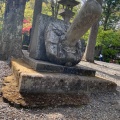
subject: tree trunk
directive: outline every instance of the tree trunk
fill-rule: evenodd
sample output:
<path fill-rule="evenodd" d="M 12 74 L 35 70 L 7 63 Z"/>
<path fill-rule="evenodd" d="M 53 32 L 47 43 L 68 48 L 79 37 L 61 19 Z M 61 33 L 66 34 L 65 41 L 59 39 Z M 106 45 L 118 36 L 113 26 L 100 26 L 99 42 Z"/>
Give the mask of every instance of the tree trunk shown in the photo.
<path fill-rule="evenodd" d="M 99 21 L 96 22 L 96 24 L 95 22 L 91 28 L 89 37 L 85 52 L 82 59 L 83 60 L 85 61 L 94 63 L 94 56 L 95 50 L 96 40 L 98 32 L 99 25 Z M 97 0 L 100 5 L 102 6 L 102 0 Z"/>
<path fill-rule="evenodd" d="M 107 3 L 108 7 L 107 9 L 106 7 L 106 12 L 105 10 L 106 14 L 104 24 L 103 23 L 104 30 L 107 30 L 108 22 L 109 18 L 111 14 L 111 10 L 112 0 L 108 5 Z"/>
<path fill-rule="evenodd" d="M 30 35 L 30 41 L 29 50 L 30 52 L 32 38 L 33 36 L 35 25 L 38 14 L 40 14 L 42 10 L 42 0 L 35 0 L 34 10 L 33 17 L 32 29 Z"/>
<path fill-rule="evenodd" d="M 6 5 L 6 7 L 4 17 L 4 24 L 2 32 L 2 49 L 3 59 L 7 59 L 12 57 L 11 56 L 15 57 L 16 58 L 21 58 L 22 56 L 22 28 L 23 22 L 24 12 L 26 1 L 27 0 L 7 0 Z"/>
<path fill-rule="evenodd" d="M 108 24 L 107 26 L 110 15 L 109 10 L 108 13 L 105 18 L 104 25 L 103 23 L 104 31 L 106 31 L 107 29 Z"/>

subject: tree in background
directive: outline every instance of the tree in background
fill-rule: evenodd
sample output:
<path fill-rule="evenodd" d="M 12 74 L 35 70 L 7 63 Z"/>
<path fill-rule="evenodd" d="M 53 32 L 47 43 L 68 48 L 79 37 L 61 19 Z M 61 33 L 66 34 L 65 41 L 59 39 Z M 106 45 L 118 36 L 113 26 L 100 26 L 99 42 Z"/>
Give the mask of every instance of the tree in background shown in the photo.
<path fill-rule="evenodd" d="M 4 23 L 2 31 L 2 44 L 1 46 L 2 50 L 0 51 L 3 55 L 3 59 L 7 59 L 11 57 L 12 56 L 16 58 L 22 57 L 22 53 L 21 49 L 22 45 L 22 27 L 23 23 L 24 13 L 26 2 L 26 0 L 6 0 L 5 10 L 4 17 Z"/>
<path fill-rule="evenodd" d="M 104 29 L 105 30 L 112 29 L 110 28 L 114 29 L 116 24 L 114 23 L 117 23 L 120 19 L 120 0 L 104 0 L 103 3 L 102 7 L 103 9 L 102 19 L 101 19 L 103 23 Z"/>
<path fill-rule="evenodd" d="M 55 18 L 57 18 L 59 7 L 58 0 L 50 0 L 51 4 L 52 12 L 52 16 Z"/>
<path fill-rule="evenodd" d="M 104 61 L 109 62 L 111 58 L 112 59 L 116 59 L 117 52 L 118 53 L 120 53 L 120 30 L 116 31 L 112 30 L 113 29 L 104 31 L 103 28 L 104 27 L 100 27 L 98 34 L 96 46 L 97 48 L 101 48 L 101 51 L 104 57 Z"/>
<path fill-rule="evenodd" d="M 115 22 L 118 20 L 117 18 L 119 17 L 120 15 L 119 15 L 120 12 L 118 11 L 120 7 L 118 7 L 118 5 L 120 5 L 120 4 L 117 4 L 117 7 L 114 9 L 114 12 L 112 12 L 112 15 L 115 15 L 116 17 L 111 17 L 111 13 L 108 21 L 113 21 L 111 22 L 112 24 L 108 24 L 106 25 L 107 27 L 106 31 L 109 31 L 107 29 L 115 29 L 113 27 Z M 42 10 L 42 13 L 48 14 L 47 15 L 52 15 L 52 8 L 51 7 L 52 5 L 50 4 L 51 1 L 50 0 L 43 0 L 45 3 L 43 3 L 42 8 L 43 10 Z M 28 7 L 28 8 L 26 8 L 26 13 L 25 13 L 26 19 L 27 17 L 29 18 L 28 16 L 31 16 L 31 18 L 32 18 L 31 8 L 33 12 L 33 9 L 34 9 L 34 2 L 35 2 L 35 0 L 29 0 L 30 2 L 29 3 L 32 7 L 30 7 L 30 8 Z M 106 7 L 105 8 L 103 8 L 102 20 L 101 21 L 102 21 L 102 23 L 104 23 L 105 22 L 105 18 L 107 18 L 107 17 L 105 17 L 105 15 L 108 15 L 104 13 L 107 13 L 107 12 L 104 12 L 106 10 L 107 11 L 108 9 L 107 9 L 108 7 L 107 8 Z M 104 37 L 99 37 L 99 34 L 101 35 L 101 32 L 104 33 L 105 31 L 104 31 L 105 29 L 102 29 L 100 28 L 100 31 L 98 35 L 98 40 L 97 40 L 97 43 L 98 43 L 98 41 L 103 41 L 104 40 Z M 106 1 L 104 0 L 104 4 L 103 7 L 106 5 L 108 6 L 107 4 L 112 1 L 116 1 L 116 0 L 106 0 Z M 83 36 L 83 38 L 85 38 L 86 39 L 87 38 L 88 39 L 89 32 L 87 33 L 88 34 Z M 104 51 L 106 51 L 107 49 L 106 50 L 104 45 L 104 49 L 102 50 L 103 51 L 103 53 L 106 53 L 106 52 L 104 52 Z M 10 26 L 8 27 L 8 29 L 11 29 L 11 27 L 10 26 L 12 26 L 11 24 L 13 23 L 10 23 Z M 74 11 L 76 11 L 77 14 L 77 7 L 75 7 Z M 2 43 L 6 43 L 7 44 L 8 43 L 9 44 L 9 41 L 6 41 Z M 106 39 L 106 41 L 109 41 L 109 39 L 108 39 L 109 37 L 108 38 L 105 38 Z M 112 32 L 115 32 L 116 33 L 117 31 L 114 31 L 112 30 L 112 32 L 110 33 L 111 34 Z M 103 49 L 103 45 L 101 45 L 99 44 L 99 46 L 102 46 Z M 12 40 L 12 38 L 11 39 L 10 38 L 8 40 L 10 40 L 10 41 Z M 114 38 L 112 39 L 112 42 L 114 41 Z M 6 46 L 7 49 L 9 49 L 9 47 Z M 4 0 L 0 0 L 1 1 L 4 2 Z M 17 1 L 17 0 L 12 0 L 12 1 Z M 118 3 L 119 3 L 119 0 L 117 0 Z M 16 9 L 13 6 L 14 10 Z M 32 22 L 32 19 L 29 21 Z M 82 0 L 82 1 L 86 1 L 86 0 Z M 107 1 L 110 1 L 107 3 Z M 45 3 L 48 3 L 48 4 L 45 4 Z M 97 44 L 97 47 L 98 47 L 98 44 Z M 112 49 L 109 50 L 112 51 Z M 31 14 L 29 15 L 29 13 Z M 115 13 L 115 14 L 113 14 L 113 13 Z M 9 35 L 11 35 L 10 33 Z M 108 36 L 110 36 L 109 34 Z M 100 42 L 101 44 L 103 44 Z M 12 44 L 11 42 L 10 44 Z M 4 48 L 2 47 L 2 49 Z M 93 51 L 92 53 L 94 53 Z M 1 10 L 4 11 L 4 10 Z M 1 13 L 0 16 L 1 16 Z M 16 22 L 15 22 L 16 25 Z M 104 25 L 104 24 L 101 24 Z M 105 28 L 103 27 L 103 28 Z M 6 34 L 7 35 L 7 33 Z M 8 38 L 6 37 L 6 38 Z M 4 39 L 5 40 L 5 38 Z M 100 39 L 102 39 L 100 40 Z M 107 47 L 109 47 L 107 46 Z M 2 51 L 0 50 L 0 51 Z M 112 52 L 112 53 L 114 53 Z M 9 0 L 8 0 L 9 1 Z M 19 0 L 18 0 L 19 1 Z M 41 1 L 41 0 L 40 0 Z M 48 2 L 49 2 L 49 3 Z M 0 4 L 1 5 L 1 4 Z M 110 5 L 110 4 L 109 4 Z M 112 5 L 113 6 L 113 5 Z M 115 6 L 115 5 L 114 5 Z M 106 9 L 105 8 L 106 8 Z M 39 12 L 39 11 L 38 11 Z M 16 19 L 16 18 L 15 18 Z M 109 23 L 109 22 L 108 22 Z M 18 27 L 19 28 L 19 27 Z M 6 28 L 7 29 L 7 28 Z M 16 29 L 16 28 L 15 28 Z M 8 30 L 7 30 L 8 31 Z M 95 31 L 96 32 L 96 31 Z M 12 33 L 12 32 L 11 32 Z M 104 35 L 104 34 L 103 34 Z M 13 36 L 12 36 L 13 37 Z M 90 39 L 90 38 L 89 38 Z M 7 40 L 7 39 L 6 39 Z M 93 47 L 92 47 L 93 48 Z M 109 52 L 110 53 L 110 52 Z M 94 58 L 94 57 L 93 58 Z"/>

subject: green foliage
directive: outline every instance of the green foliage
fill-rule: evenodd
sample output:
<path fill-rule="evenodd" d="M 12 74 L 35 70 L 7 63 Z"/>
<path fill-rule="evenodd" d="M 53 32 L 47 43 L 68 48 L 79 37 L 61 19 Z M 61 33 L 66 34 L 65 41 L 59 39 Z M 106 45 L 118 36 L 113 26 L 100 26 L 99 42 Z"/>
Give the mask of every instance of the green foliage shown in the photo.
<path fill-rule="evenodd" d="M 101 49 L 102 47 L 102 53 L 104 57 L 104 61 L 108 62 L 112 59 L 115 59 L 116 54 L 119 53 L 120 53 L 120 51 L 116 48 L 120 48 L 120 30 L 116 31 L 112 30 L 113 29 L 104 31 L 103 27 L 102 26 L 100 27 L 99 28 L 96 44 L 96 47 Z M 88 30 L 88 32 L 81 38 L 83 39 L 87 42 L 90 32 L 90 30 Z M 98 60 L 99 59 L 97 55 L 95 58 L 96 59 Z"/>
<path fill-rule="evenodd" d="M 116 54 L 120 52 L 117 48 L 119 48 L 120 46 L 120 31 L 106 30 L 105 32 L 101 26 L 100 28 L 98 34 L 96 46 L 101 46 L 102 48 L 102 53 L 104 57 L 106 60 L 107 62 L 108 60 L 106 59 L 115 59 Z"/>
<path fill-rule="evenodd" d="M 83 39 L 87 42 L 90 32 L 90 28 L 82 37 L 82 39 Z"/>
<path fill-rule="evenodd" d="M 58 13 L 59 10 L 63 9 L 63 6 L 61 5 L 58 6 L 57 2 L 59 1 L 57 0 L 44 0 L 42 7 L 42 13 L 47 15 L 52 16 L 56 18 L 56 15 L 58 19 L 62 19 L 62 18 Z M 80 8 L 80 5 L 79 5 L 75 7 L 74 6 L 73 11 L 75 14 L 74 16 L 77 14 Z M 71 19 L 71 23 L 73 21 L 74 17 Z M 51 2 L 55 1 L 54 4 Z M 78 1 L 80 0 L 76 0 Z M 52 7 L 53 7 L 53 8 L 52 9 Z"/>
<path fill-rule="evenodd" d="M 43 3 L 42 8 L 42 13 L 48 15 L 48 16 L 52 16 L 51 4 L 49 3 L 47 4 Z"/>
<path fill-rule="evenodd" d="M 0 31 L 1 31 L 3 24 L 3 18 L 5 7 L 5 1 L 4 0 L 0 0 Z"/>
<path fill-rule="evenodd" d="M 28 21 L 32 22 L 33 14 L 34 7 L 32 6 L 34 6 L 34 2 L 35 1 L 31 0 L 30 1 L 26 3 L 26 6 L 24 14 L 25 19 L 30 20 Z"/>
<path fill-rule="evenodd" d="M 103 0 L 103 2 L 102 9 L 103 7 L 102 19 L 101 19 L 103 23 L 104 29 L 105 30 L 112 29 L 110 28 L 114 29 L 116 24 L 114 23 L 117 23 L 120 19 L 120 0 Z"/>
<path fill-rule="evenodd" d="M 120 36 L 119 31 L 115 31 L 111 30 L 104 31 L 102 27 L 100 27 L 99 30 L 97 40 L 97 44 L 95 45 L 104 47 L 117 46 L 115 47 L 120 46 Z"/>

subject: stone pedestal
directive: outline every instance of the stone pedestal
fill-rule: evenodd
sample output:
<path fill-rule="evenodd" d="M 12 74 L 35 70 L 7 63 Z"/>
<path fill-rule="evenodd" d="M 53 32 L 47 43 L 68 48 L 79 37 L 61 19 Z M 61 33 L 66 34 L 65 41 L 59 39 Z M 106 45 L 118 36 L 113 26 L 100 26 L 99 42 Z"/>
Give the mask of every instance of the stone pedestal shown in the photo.
<path fill-rule="evenodd" d="M 62 74 L 60 73 L 66 74 L 70 74 L 84 76 L 90 76 L 94 77 L 95 75 L 95 70 L 91 69 L 90 69 L 86 67 L 79 66 L 77 65 L 73 67 L 69 67 L 60 65 L 52 64 L 52 63 L 39 60 L 35 60 L 35 59 L 29 57 L 29 53 L 28 52 L 24 50 L 23 53 L 24 53 L 24 57 L 23 59 L 25 62 L 26 63 L 32 67 L 35 71 L 47 73 L 58 73 Z"/>
<path fill-rule="evenodd" d="M 112 82 L 104 80 L 105 79 L 98 78 L 90 75 L 86 76 L 77 75 L 69 74 L 57 73 L 37 72 L 33 70 L 30 66 L 24 63 L 24 61 L 20 60 L 21 61 L 13 60 L 12 63 L 12 68 L 13 72 L 18 84 L 19 92 L 24 93 L 28 93 L 30 94 L 35 93 L 33 94 L 40 93 L 44 93 L 67 94 L 75 94 L 88 93 L 102 91 L 112 91 L 116 89 L 116 84 Z"/>

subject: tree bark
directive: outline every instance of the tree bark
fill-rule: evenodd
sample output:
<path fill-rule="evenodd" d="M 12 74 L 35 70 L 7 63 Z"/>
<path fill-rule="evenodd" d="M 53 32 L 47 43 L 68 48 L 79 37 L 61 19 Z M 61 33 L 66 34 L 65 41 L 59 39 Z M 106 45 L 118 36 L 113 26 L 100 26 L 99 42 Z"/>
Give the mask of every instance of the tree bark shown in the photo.
<path fill-rule="evenodd" d="M 94 63 L 94 56 L 95 50 L 96 40 L 98 32 L 99 24 L 99 20 L 96 22 L 95 22 L 91 28 L 89 37 L 85 52 L 82 59 L 83 60 L 85 61 Z M 102 1 L 104 0 L 97 0 L 97 1 L 102 7 Z"/>
<path fill-rule="evenodd" d="M 22 27 L 23 23 L 24 13 L 26 2 L 26 0 L 7 0 L 6 3 L 6 7 L 4 17 L 4 25 L 2 31 L 2 47 L 1 45 L 2 49 L 3 59 L 7 59 L 12 57 L 11 56 L 15 57 L 16 58 L 21 58 L 22 56 Z"/>

